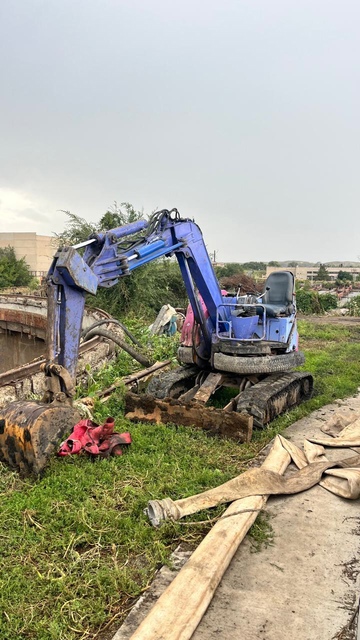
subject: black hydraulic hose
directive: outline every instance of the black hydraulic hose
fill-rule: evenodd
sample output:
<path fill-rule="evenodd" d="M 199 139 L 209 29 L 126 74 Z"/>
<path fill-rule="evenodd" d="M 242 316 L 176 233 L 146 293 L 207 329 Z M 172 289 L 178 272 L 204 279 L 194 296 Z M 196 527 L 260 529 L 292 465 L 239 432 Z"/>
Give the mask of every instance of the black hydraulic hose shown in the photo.
<path fill-rule="evenodd" d="M 85 341 L 89 340 L 93 337 L 97 336 L 101 336 L 111 340 L 119 346 L 125 351 L 133 358 L 145 367 L 149 367 L 153 364 L 143 355 L 116 335 L 105 329 L 99 328 L 94 328 L 87 332 L 84 338 Z"/>
<path fill-rule="evenodd" d="M 142 345 L 126 326 L 118 320 L 114 318 L 110 318 L 106 319 L 103 319 L 96 322 L 89 327 L 83 330 L 82 334 L 81 334 L 84 339 L 87 334 L 93 329 L 103 324 L 115 324 L 119 326 L 131 340 L 135 344 L 141 348 Z"/>

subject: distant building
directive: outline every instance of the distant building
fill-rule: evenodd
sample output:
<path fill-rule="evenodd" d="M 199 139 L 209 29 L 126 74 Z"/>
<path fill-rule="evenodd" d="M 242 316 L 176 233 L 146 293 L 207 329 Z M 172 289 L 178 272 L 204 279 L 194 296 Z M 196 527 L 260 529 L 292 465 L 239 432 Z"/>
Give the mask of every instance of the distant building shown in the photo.
<path fill-rule="evenodd" d="M 286 270 L 291 271 L 294 275 L 296 279 L 301 280 L 314 280 L 318 273 L 320 265 L 313 265 L 315 266 L 302 267 L 304 266 L 290 267 L 272 267 L 268 266 L 266 270 L 266 276 L 273 272 Z M 360 267 L 329 267 L 325 265 L 331 281 L 336 279 L 338 275 L 339 271 L 344 271 L 352 274 L 355 279 L 360 273 Z"/>
<path fill-rule="evenodd" d="M 47 273 L 57 246 L 56 237 L 38 235 L 34 232 L 14 233 L 0 233 L 0 248 L 5 248 L 9 246 L 13 247 L 17 259 L 24 258 L 33 276 L 39 277 L 43 276 Z"/>

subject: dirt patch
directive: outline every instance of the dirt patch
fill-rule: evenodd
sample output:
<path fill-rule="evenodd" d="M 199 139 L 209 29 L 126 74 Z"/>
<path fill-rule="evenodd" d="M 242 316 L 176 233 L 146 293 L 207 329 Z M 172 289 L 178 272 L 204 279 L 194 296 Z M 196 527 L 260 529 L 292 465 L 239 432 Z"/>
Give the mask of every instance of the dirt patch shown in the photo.
<path fill-rule="evenodd" d="M 306 315 L 298 314 L 298 319 L 305 320 L 312 323 L 317 324 L 327 324 L 341 326 L 360 326 L 360 317 L 344 316 L 338 316 L 322 315 L 324 316 Z"/>

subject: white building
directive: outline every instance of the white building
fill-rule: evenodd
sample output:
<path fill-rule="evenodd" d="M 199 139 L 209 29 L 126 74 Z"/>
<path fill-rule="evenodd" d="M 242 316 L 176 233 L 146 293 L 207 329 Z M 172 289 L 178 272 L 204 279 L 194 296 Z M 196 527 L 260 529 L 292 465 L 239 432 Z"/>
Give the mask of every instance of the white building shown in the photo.
<path fill-rule="evenodd" d="M 51 236 L 44 236 L 38 235 L 34 232 L 0 233 L 0 248 L 5 248 L 9 246 L 13 247 L 17 259 L 24 258 L 29 267 L 32 275 L 39 277 L 46 275 L 57 247 L 57 239 Z"/>

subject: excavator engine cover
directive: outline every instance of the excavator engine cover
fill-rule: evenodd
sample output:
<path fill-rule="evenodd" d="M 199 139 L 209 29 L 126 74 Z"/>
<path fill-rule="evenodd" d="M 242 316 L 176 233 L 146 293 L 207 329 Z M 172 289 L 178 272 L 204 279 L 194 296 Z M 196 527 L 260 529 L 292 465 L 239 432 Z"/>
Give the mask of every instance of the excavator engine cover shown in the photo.
<path fill-rule="evenodd" d="M 41 473 L 47 464 L 56 447 L 66 432 L 71 430 L 79 419 L 77 412 L 69 405 L 57 403 L 47 404 L 34 401 L 17 401 L 0 410 L 0 461 L 5 463 L 17 470 L 24 476 L 32 474 L 36 475 Z"/>

